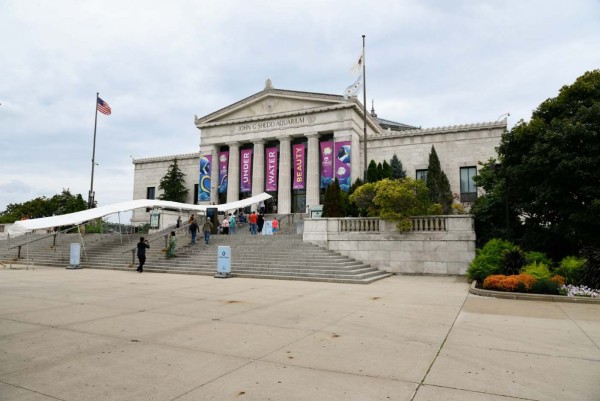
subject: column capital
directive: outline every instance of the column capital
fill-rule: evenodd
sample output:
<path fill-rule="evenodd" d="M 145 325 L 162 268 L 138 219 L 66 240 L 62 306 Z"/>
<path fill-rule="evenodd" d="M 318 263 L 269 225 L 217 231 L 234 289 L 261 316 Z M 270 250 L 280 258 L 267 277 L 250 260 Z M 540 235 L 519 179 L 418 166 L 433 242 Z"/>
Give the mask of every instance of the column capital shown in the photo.
<path fill-rule="evenodd" d="M 265 140 L 263 139 L 255 139 L 257 140 L 253 140 L 252 143 L 255 144 L 264 144 L 265 142 Z"/>
<path fill-rule="evenodd" d="M 282 137 L 278 138 L 278 139 L 280 143 L 282 142 L 286 142 L 290 143 L 291 142 L 291 138 L 289 137 Z"/>
<path fill-rule="evenodd" d="M 317 132 L 311 132 L 313 133 L 308 133 L 304 135 L 305 137 L 310 138 L 319 137 L 319 133 Z"/>
<path fill-rule="evenodd" d="M 238 147 L 240 146 L 240 142 L 232 142 L 228 143 L 228 144 L 230 148 L 233 147 Z"/>

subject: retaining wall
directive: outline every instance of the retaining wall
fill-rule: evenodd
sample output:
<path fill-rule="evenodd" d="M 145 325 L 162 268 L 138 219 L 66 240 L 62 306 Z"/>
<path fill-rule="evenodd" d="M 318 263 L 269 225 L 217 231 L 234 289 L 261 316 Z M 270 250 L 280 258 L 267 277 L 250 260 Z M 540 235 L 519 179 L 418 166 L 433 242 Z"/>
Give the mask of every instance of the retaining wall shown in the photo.
<path fill-rule="evenodd" d="M 372 218 L 324 218 L 304 220 L 303 235 L 304 241 L 310 242 L 369 264 L 374 267 L 394 273 L 458 275 L 465 275 L 469 263 L 475 258 L 475 243 L 474 218 L 470 215 L 451 215 L 447 216 L 421 216 L 412 218 L 412 231 L 398 232 L 394 223 Z"/>

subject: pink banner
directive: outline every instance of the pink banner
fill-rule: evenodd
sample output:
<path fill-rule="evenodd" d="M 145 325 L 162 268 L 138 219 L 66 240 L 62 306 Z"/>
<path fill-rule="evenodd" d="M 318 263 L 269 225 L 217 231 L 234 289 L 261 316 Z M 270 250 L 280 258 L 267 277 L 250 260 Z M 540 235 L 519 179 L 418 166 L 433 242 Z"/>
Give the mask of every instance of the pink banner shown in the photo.
<path fill-rule="evenodd" d="M 294 169 L 293 176 L 293 184 L 292 189 L 305 189 L 305 143 L 300 143 L 292 146 L 293 156 Z"/>
<path fill-rule="evenodd" d="M 333 141 L 325 141 L 320 143 L 321 151 L 321 180 L 320 188 L 326 188 L 333 180 L 333 161 L 334 157 L 333 150 Z"/>
<path fill-rule="evenodd" d="M 335 177 L 339 180 L 340 188 L 344 191 L 348 191 L 351 185 L 351 141 L 342 141 L 340 142 L 335 142 L 334 146 L 335 150 Z"/>
<path fill-rule="evenodd" d="M 228 172 L 229 151 L 223 151 L 218 153 L 219 167 L 219 174 L 218 193 L 227 193 Z"/>
<path fill-rule="evenodd" d="M 252 149 L 243 149 L 240 153 L 240 162 L 241 166 L 240 171 L 240 192 L 252 192 Z"/>
<path fill-rule="evenodd" d="M 278 153 L 276 147 L 271 147 L 266 149 L 266 180 L 265 185 L 266 191 L 277 191 L 278 186 L 277 183 L 278 159 Z"/>

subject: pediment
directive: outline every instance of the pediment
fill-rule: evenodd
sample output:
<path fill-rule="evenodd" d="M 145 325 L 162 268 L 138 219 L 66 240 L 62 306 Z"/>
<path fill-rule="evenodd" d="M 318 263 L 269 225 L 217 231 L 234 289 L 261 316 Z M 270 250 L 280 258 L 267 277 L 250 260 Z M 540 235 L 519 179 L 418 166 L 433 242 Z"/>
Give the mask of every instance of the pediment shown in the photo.
<path fill-rule="evenodd" d="M 273 116 L 290 113 L 314 110 L 335 105 L 347 103 L 342 96 L 305 92 L 288 91 L 272 89 L 267 89 L 199 119 L 196 119 L 196 125 L 199 126 L 207 124 L 224 123 L 228 121 L 234 122 L 238 122 L 263 116 Z"/>

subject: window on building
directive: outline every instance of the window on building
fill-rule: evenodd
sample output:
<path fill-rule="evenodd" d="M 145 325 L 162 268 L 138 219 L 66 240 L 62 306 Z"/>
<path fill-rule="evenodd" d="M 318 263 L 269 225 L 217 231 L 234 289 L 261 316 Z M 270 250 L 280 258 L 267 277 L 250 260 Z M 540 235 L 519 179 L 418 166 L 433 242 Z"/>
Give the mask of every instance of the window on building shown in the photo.
<path fill-rule="evenodd" d="M 147 194 L 146 199 L 155 199 L 155 187 L 147 187 Z"/>
<path fill-rule="evenodd" d="M 427 174 L 428 170 L 426 169 L 419 169 L 421 170 L 416 170 L 416 179 L 419 180 L 427 180 Z"/>
<path fill-rule="evenodd" d="M 477 197 L 477 188 L 475 183 L 473 179 L 477 173 L 476 167 L 472 166 L 473 167 L 464 167 L 460 168 L 460 182 L 461 198 L 461 202 L 474 202 Z"/>
<path fill-rule="evenodd" d="M 199 184 L 194 184 L 194 191 L 193 202 L 194 204 L 198 204 L 199 186 Z"/>

